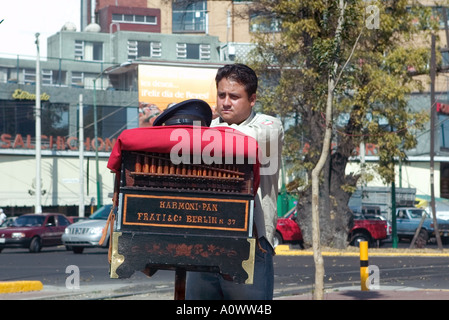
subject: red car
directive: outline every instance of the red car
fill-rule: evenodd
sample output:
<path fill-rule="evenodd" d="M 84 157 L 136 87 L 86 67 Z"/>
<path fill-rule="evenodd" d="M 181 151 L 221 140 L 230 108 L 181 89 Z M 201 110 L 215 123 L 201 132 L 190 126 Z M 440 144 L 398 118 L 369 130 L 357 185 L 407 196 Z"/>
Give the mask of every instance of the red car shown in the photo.
<path fill-rule="evenodd" d="M 40 214 L 23 214 L 14 221 L 12 226 L 0 229 L 0 252 L 5 248 L 28 248 L 30 252 L 39 252 L 42 247 L 62 245 L 61 237 L 70 222 L 65 215 L 56 213 L 44 213 Z"/>
<path fill-rule="evenodd" d="M 286 243 L 290 243 L 299 244 L 302 249 L 303 247 L 303 237 L 300 229 L 296 221 L 297 217 L 297 213 L 296 206 L 286 213 L 283 217 L 279 217 L 277 223 L 276 231 L 274 239 L 274 244 L 275 248 L 278 244 Z"/>

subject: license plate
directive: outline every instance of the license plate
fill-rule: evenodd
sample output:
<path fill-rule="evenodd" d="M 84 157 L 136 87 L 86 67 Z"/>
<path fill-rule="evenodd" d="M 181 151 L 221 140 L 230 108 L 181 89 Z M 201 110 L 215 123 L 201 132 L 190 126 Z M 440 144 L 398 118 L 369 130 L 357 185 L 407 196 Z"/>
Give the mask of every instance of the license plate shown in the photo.
<path fill-rule="evenodd" d="M 5 238 L 0 238 L 0 243 L 5 243 Z"/>

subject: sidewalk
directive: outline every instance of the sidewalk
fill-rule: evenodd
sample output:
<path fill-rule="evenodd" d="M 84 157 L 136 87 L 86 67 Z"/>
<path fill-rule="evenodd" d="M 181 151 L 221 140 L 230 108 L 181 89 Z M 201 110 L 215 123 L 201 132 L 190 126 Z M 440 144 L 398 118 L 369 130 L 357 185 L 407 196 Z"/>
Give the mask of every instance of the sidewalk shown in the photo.
<path fill-rule="evenodd" d="M 449 290 L 443 290 L 423 289 L 407 287 L 393 286 L 382 286 L 379 290 L 361 291 L 360 287 L 346 287 L 335 289 L 331 291 L 326 291 L 324 294 L 323 300 L 449 300 Z M 313 294 L 304 294 L 302 295 L 296 295 L 280 297 L 275 300 L 313 300 Z"/>
<path fill-rule="evenodd" d="M 173 300 L 174 294 L 173 287 L 163 286 L 152 286 L 151 293 L 147 293 L 149 285 L 134 284 L 136 285 L 121 284 L 113 285 L 108 284 L 106 285 L 83 285 L 78 289 L 68 289 L 64 287 L 44 285 L 42 290 L 32 291 L 21 291 L 0 294 L 0 301 L 3 300 L 109 300 L 107 299 L 120 300 Z"/>
<path fill-rule="evenodd" d="M 139 292 L 139 288 L 134 288 L 130 286 L 100 285 L 101 286 L 84 286 L 77 290 L 69 290 L 65 288 L 50 286 L 46 286 L 40 291 L 19 292 L 0 294 L 0 300 L 109 300 L 174 300 L 173 288 L 167 288 L 162 290 L 149 293 Z M 323 300 L 449 300 L 449 290 L 420 289 L 416 288 L 395 286 L 381 286 L 380 290 L 361 291 L 360 287 L 345 287 L 329 290 L 324 293 Z M 295 300 L 313 300 L 313 294 L 311 293 L 296 295 L 290 295 L 275 297 L 274 300 L 284 301 Z"/>

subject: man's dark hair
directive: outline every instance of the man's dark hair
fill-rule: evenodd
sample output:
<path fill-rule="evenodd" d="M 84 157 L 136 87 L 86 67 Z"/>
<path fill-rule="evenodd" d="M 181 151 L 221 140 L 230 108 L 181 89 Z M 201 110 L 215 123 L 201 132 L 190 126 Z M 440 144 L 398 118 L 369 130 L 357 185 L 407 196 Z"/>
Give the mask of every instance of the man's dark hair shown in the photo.
<path fill-rule="evenodd" d="M 230 80 L 235 81 L 245 86 L 245 90 L 249 97 L 256 93 L 258 85 L 258 79 L 256 74 L 253 69 L 243 64 L 228 64 L 218 69 L 215 79 L 216 85 L 224 78 Z"/>

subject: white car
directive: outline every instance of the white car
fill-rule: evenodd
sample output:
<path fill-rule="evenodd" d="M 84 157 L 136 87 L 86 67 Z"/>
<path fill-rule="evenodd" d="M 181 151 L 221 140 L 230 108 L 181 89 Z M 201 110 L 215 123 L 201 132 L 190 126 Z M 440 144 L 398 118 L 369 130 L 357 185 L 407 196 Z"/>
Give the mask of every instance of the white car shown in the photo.
<path fill-rule="evenodd" d="M 105 205 L 94 212 L 89 218 L 72 224 L 67 227 L 64 234 L 62 236 L 62 241 L 68 250 L 73 250 L 74 253 L 82 253 L 85 248 L 102 247 L 107 248 L 109 244 L 109 231 L 108 229 L 107 239 L 102 246 L 98 245 L 102 236 L 103 230 L 106 226 L 106 223 L 112 207 L 112 205 Z"/>

